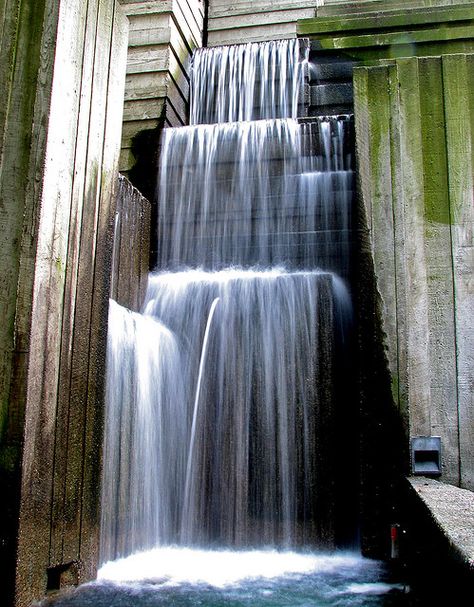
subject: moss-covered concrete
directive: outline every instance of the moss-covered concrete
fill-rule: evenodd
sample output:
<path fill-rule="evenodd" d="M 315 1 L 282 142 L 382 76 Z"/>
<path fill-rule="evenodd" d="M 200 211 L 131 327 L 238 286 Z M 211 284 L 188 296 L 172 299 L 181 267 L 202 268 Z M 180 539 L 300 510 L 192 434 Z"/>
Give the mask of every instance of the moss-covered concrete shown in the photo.
<path fill-rule="evenodd" d="M 406 11 L 417 9 L 437 8 L 455 5 L 462 5 L 471 4 L 473 0 L 324 0 L 324 4 L 316 10 L 317 16 L 344 16 L 360 14 L 369 14 L 373 13 L 394 11 L 402 9 Z"/>
<path fill-rule="evenodd" d="M 448 7 L 434 7 L 421 10 L 404 10 L 392 11 L 382 9 L 371 15 L 353 15 L 334 17 L 320 17 L 313 19 L 300 20 L 298 26 L 298 33 L 312 34 L 333 33 L 340 32 L 350 35 L 360 31 L 363 35 L 375 32 L 409 31 L 420 26 L 424 29 L 437 28 L 442 23 L 444 27 L 451 26 L 464 27 L 472 25 L 474 17 L 472 6 L 450 6 Z M 411 8 L 407 3 L 406 8 Z"/>
<path fill-rule="evenodd" d="M 472 55 L 454 55 L 429 58 L 405 58 L 372 67 L 359 67 L 354 70 L 356 133 L 360 188 L 368 223 L 378 291 L 380 295 L 389 369 L 392 377 L 392 395 L 407 423 L 410 435 L 441 435 L 443 448 L 442 481 L 473 489 L 472 422 L 471 408 L 468 403 L 472 397 L 473 360 L 467 349 L 473 347 L 472 281 L 473 269 L 465 261 L 472 250 L 473 208 L 472 167 L 472 112 L 474 108 L 469 90 Z"/>
<path fill-rule="evenodd" d="M 431 56 L 450 53 L 474 52 L 474 7 L 467 5 L 454 6 L 406 10 L 382 11 L 365 15 L 357 15 L 320 17 L 313 19 L 303 19 L 298 22 L 297 31 L 299 36 L 310 37 L 314 48 L 319 48 L 326 51 L 340 51 L 353 58 L 365 62 L 414 56 Z"/>
<path fill-rule="evenodd" d="M 460 56 L 444 56 L 442 60 L 447 151 L 448 178 L 451 221 L 451 232 L 455 309 L 457 377 L 459 436 L 461 459 L 459 472 L 462 486 L 474 489 L 474 416 L 473 397 L 474 375 L 474 282 L 473 278 L 474 256 L 474 55 L 464 55 Z"/>

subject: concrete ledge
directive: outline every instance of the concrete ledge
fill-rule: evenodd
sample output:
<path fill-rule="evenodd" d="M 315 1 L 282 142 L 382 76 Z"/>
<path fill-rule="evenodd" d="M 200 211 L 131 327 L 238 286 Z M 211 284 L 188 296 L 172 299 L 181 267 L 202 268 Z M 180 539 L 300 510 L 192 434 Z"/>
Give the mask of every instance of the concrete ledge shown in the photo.
<path fill-rule="evenodd" d="M 423 477 L 409 477 L 408 481 L 412 489 L 424 505 L 428 509 L 433 521 L 441 533 L 448 542 L 452 552 L 452 557 L 466 567 L 470 572 L 474 574 L 474 492 L 463 489 Z"/>
<path fill-rule="evenodd" d="M 470 4 L 473 0 L 358 0 L 354 1 L 348 0 L 325 0 L 324 5 L 316 9 L 317 16 L 346 16 L 350 14 L 368 14 L 383 11 L 391 11 L 399 9 L 408 10 L 424 8 L 428 8 Z"/>
<path fill-rule="evenodd" d="M 345 33 L 351 31 L 385 30 L 389 31 L 396 30 L 400 28 L 405 29 L 419 26 L 424 28 L 437 27 L 441 25 L 461 23 L 468 26 L 474 18 L 474 8 L 466 6 L 451 6 L 449 7 L 418 9 L 400 9 L 393 11 L 381 11 L 374 14 L 333 17 L 321 17 L 310 19 L 300 19 L 298 26 L 298 31 L 310 30 L 305 33 L 332 33 L 341 32 Z"/>
<path fill-rule="evenodd" d="M 363 60 L 369 60 L 416 55 L 423 56 L 469 52 L 474 49 L 474 7 L 466 5 L 454 6 L 447 7 L 373 12 L 373 14 L 359 15 L 321 17 L 309 19 L 300 19 L 297 24 L 297 35 L 310 37 L 312 49 L 332 51 L 344 51 L 346 55 Z"/>

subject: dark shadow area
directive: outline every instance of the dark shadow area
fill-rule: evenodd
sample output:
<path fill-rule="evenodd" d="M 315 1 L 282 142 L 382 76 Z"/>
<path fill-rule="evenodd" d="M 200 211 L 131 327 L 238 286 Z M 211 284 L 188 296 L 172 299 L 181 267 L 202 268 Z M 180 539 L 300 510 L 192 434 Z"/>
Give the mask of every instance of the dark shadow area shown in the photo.
<path fill-rule="evenodd" d="M 400 536 L 399 559 L 394 564 L 412 589 L 414 605 L 468 604 L 469 600 L 465 597 L 471 596 L 474 586 L 474 571 L 455 552 L 448 538 L 442 534 L 431 513 L 409 484 L 404 478 L 400 483 Z"/>
<path fill-rule="evenodd" d="M 362 552 L 366 557 L 386 559 L 390 556 L 391 526 L 400 519 L 400 482 L 409 470 L 408 440 L 401 413 L 394 403 L 391 388 L 391 380 L 385 348 L 386 338 L 383 329 L 383 321 L 380 297 L 377 288 L 367 222 L 361 199 L 356 204 L 355 287 L 354 291 L 357 331 L 357 351 L 356 360 L 360 414 L 360 526 Z"/>
<path fill-rule="evenodd" d="M 135 164 L 129 172 L 128 177 L 130 181 L 151 204 L 150 265 L 151 269 L 155 267 L 157 262 L 157 252 L 156 248 L 157 236 L 157 196 L 156 189 L 159 167 L 160 147 L 159 142 L 162 131 L 165 126 L 165 114 L 163 110 L 159 125 L 154 129 L 141 131 L 135 136 L 132 146 L 132 152 L 136 160 Z"/>

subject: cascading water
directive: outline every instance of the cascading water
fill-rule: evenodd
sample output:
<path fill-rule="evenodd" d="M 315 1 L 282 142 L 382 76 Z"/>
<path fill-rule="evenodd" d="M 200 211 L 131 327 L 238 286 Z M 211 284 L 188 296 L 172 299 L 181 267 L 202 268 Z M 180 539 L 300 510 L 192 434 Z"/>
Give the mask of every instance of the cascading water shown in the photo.
<path fill-rule="evenodd" d="M 316 490 L 326 475 L 323 458 L 325 433 L 331 433 L 331 392 L 334 318 L 345 318 L 349 305 L 340 278 L 323 271 L 289 272 L 282 268 L 260 270 L 232 268 L 217 272 L 193 270 L 151 276 L 143 315 L 131 313 L 113 303 L 110 309 L 112 341 L 120 331 L 120 344 L 112 344 L 109 353 L 109 400 L 121 405 L 110 413 L 107 423 L 106 478 L 110 476 L 103 528 L 106 539 L 101 547 L 110 556 L 122 555 L 137 548 L 174 544 L 216 544 L 237 546 L 314 544 L 323 540 L 332 542 L 331 489 Z"/>
<path fill-rule="evenodd" d="M 352 180 L 351 159 L 346 142 L 350 125 L 349 118 L 323 118 L 302 126 L 294 119 L 208 125 L 166 130 L 163 137 L 159 186 L 158 255 L 160 268 L 175 268 L 198 265 L 215 269 L 233 264 L 269 266 L 281 263 L 294 267 L 335 269 L 346 276 L 348 269 L 350 230 L 350 204 L 352 197 Z"/>
<path fill-rule="evenodd" d="M 285 40 L 201 49 L 195 52 L 193 59 L 193 68 L 191 74 L 191 100 L 190 123 L 195 124 L 247 121 L 269 118 L 296 118 L 298 114 L 298 106 L 306 62 L 304 61 L 305 47 L 297 40 Z"/>
<path fill-rule="evenodd" d="M 335 459 L 335 366 L 350 314 L 350 301 L 343 279 L 347 277 L 350 242 L 351 160 L 345 141 L 349 118 L 326 118 L 300 124 L 294 118 L 274 119 L 296 115 L 304 56 L 298 41 L 199 51 L 194 59 L 192 116 L 194 123 L 262 118 L 258 121 L 199 125 L 164 131 L 159 181 L 158 271 L 151 275 L 142 315 L 130 312 L 112 302 L 110 306 L 106 435 L 104 457 L 101 557 L 103 562 L 142 549 L 168 545 L 231 546 L 334 546 L 337 481 L 328 462 Z"/>

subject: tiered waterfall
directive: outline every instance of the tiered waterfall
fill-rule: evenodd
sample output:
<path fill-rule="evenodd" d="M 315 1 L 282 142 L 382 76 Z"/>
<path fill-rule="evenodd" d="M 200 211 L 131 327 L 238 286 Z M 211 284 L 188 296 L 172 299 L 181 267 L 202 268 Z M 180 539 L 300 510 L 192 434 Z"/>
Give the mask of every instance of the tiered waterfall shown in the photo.
<path fill-rule="evenodd" d="M 147 297 L 140 315 L 111 302 L 109 320 L 106 434 L 104 457 L 101 557 L 103 561 L 154 546 L 176 544 L 220 547 L 327 545 L 334 544 L 337 479 L 331 462 L 336 458 L 337 376 L 351 308 L 346 282 L 349 273 L 350 209 L 352 178 L 350 153 L 345 139 L 349 122 L 344 116 L 299 121 L 306 57 L 303 45 L 294 40 L 201 50 L 194 54 L 191 115 L 193 126 L 164 130 L 158 184 L 158 265 L 149 278 Z"/>

